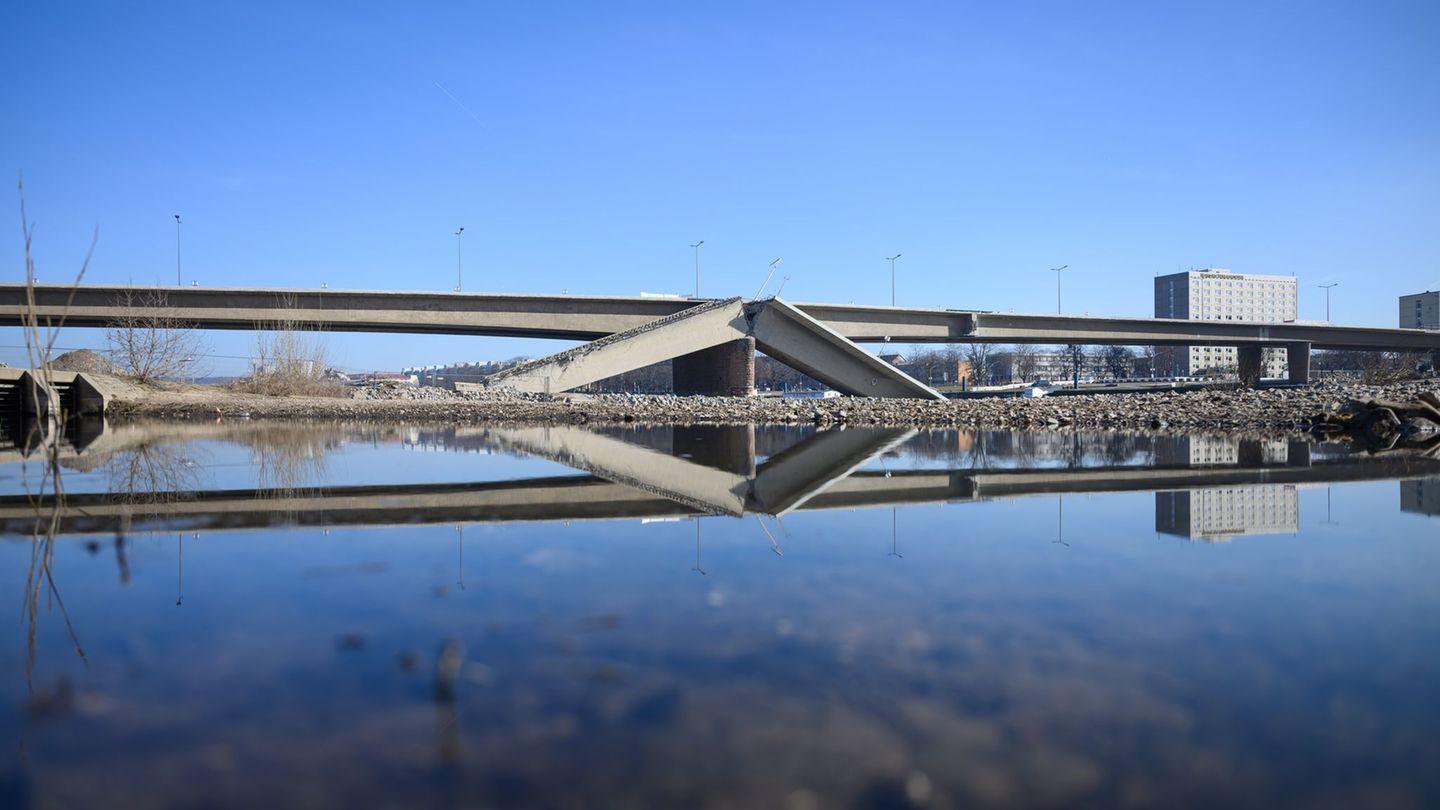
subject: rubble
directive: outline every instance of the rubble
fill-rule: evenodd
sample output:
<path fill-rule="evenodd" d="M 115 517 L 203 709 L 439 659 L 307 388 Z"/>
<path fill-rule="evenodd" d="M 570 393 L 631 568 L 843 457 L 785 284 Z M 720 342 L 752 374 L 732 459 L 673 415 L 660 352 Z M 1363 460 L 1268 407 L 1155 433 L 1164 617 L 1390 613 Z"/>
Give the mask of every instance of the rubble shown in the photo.
<path fill-rule="evenodd" d="M 1186 392 L 1104 393 L 1031 399 L 993 398 L 940 401 L 840 397 L 827 399 L 742 398 L 659 395 L 546 395 L 502 389 L 481 389 L 458 392 L 433 387 L 381 386 L 357 389 L 350 399 L 244 396 L 218 391 L 178 393 L 156 392 L 115 401 L 111 411 L 118 416 L 183 417 L 241 413 L 267 418 L 554 424 L 640 422 L 678 424 L 783 424 L 1060 429 L 1191 430 L 1253 430 L 1304 432 L 1347 429 L 1318 427 L 1334 423 L 1316 416 L 1340 414 L 1344 403 L 1405 403 L 1421 401 L 1421 394 L 1434 395 L 1435 381 L 1372 385 L 1334 383 L 1296 388 L 1217 390 Z"/>
<path fill-rule="evenodd" d="M 1409 401 L 1399 401 L 1392 399 L 1351 399 L 1342 404 L 1337 402 L 1331 404 L 1326 410 L 1310 417 L 1309 431 L 1322 434 L 1344 433 L 1373 449 L 1390 449 L 1416 446 L 1430 448 L 1440 446 L 1440 395 L 1435 391 L 1422 391 Z"/>

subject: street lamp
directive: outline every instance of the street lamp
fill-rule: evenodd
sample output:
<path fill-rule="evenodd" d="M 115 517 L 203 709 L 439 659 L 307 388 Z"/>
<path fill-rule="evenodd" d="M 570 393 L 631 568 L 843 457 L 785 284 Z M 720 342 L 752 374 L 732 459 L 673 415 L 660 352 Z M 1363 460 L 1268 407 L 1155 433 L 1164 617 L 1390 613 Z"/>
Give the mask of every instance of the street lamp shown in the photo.
<path fill-rule="evenodd" d="M 175 213 L 174 217 L 176 224 L 177 286 L 182 286 L 181 275 L 181 215 Z"/>
<path fill-rule="evenodd" d="M 1326 292 L 1326 323 L 1330 323 L 1330 289 L 1338 285 L 1340 283 L 1336 282 L 1331 284 L 1317 285 L 1316 286 L 1325 290 Z"/>
<path fill-rule="evenodd" d="M 896 282 L 895 261 L 901 257 L 901 252 L 892 257 L 885 257 L 890 264 L 892 287 L 892 299 L 891 303 L 892 307 L 896 305 Z"/>
<path fill-rule="evenodd" d="M 1068 264 L 1057 268 L 1050 268 L 1052 272 L 1056 272 L 1057 288 L 1057 314 L 1061 314 L 1061 279 L 1060 272 L 1068 268 Z"/>
<path fill-rule="evenodd" d="M 694 250 L 695 289 L 694 297 L 698 299 L 700 288 L 700 276 L 699 249 L 704 243 L 703 239 L 689 246 Z"/>
<path fill-rule="evenodd" d="M 455 289 L 458 292 L 462 290 L 462 268 L 461 245 L 461 237 L 465 227 L 460 227 L 455 234 L 457 238 L 457 283 Z"/>
<path fill-rule="evenodd" d="M 759 299 L 762 292 L 768 285 L 777 267 L 781 262 L 781 258 L 777 258 L 769 264 L 769 272 L 754 297 L 755 301 Z"/>

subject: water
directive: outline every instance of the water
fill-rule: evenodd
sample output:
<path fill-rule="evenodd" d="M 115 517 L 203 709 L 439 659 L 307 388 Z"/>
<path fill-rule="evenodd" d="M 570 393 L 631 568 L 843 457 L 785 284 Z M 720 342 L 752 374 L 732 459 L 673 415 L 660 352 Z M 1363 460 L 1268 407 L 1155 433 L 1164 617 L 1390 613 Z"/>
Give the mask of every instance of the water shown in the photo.
<path fill-rule="evenodd" d="M 0 807 L 1399 807 L 1440 806 L 1440 588 L 1440 460 L 1412 454 L 1363 455 L 1341 445 L 1203 437 L 941 432 L 712 429 L 458 429 L 235 424 L 93 429 L 63 451 L 65 502 L 54 541 L 32 539 L 36 513 L 24 494 L 38 467 L 0 454 L 0 590 L 17 613 L 0 627 L 0 733 L 13 755 L 0 762 Z M 53 590 L 35 558 L 50 549 Z"/>

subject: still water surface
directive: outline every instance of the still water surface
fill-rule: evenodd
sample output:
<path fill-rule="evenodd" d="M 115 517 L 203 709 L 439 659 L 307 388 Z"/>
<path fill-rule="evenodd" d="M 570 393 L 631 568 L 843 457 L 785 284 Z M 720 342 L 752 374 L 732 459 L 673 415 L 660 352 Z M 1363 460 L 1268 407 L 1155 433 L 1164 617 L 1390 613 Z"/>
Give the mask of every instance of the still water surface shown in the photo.
<path fill-rule="evenodd" d="M 0 594 L 16 613 L 0 626 L 0 797 L 2 807 L 593 807 L 874 808 L 927 807 L 1440 807 L 1440 459 L 1352 454 L 1342 445 L 1211 437 L 781 429 L 446 429 L 242 424 L 108 427 L 62 452 L 64 506 L 43 502 L 42 517 L 58 519 L 54 542 L 34 539 L 36 512 L 25 493 L 38 465 L 0 452 Z M 35 577 L 37 549 L 53 550 L 49 579 Z"/>

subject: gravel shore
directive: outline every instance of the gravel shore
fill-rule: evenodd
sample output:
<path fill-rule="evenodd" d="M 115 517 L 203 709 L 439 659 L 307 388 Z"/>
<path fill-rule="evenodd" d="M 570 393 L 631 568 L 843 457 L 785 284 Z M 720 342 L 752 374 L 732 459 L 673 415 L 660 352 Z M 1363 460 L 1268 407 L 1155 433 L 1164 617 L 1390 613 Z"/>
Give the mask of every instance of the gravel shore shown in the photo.
<path fill-rule="evenodd" d="M 1074 427 L 1092 429 L 1164 430 L 1191 429 L 1305 431 L 1315 416 L 1338 409 L 1348 399 L 1410 400 L 1423 391 L 1440 390 L 1440 380 L 1374 385 L 1328 383 L 1301 388 L 1077 395 L 1031 399 L 1001 398 L 933 401 L 848 398 L 823 399 L 736 398 L 614 395 L 549 397 L 500 391 L 458 393 L 432 388 L 355 391 L 352 398 L 269 397 L 237 394 L 224 389 L 196 387 L 166 391 L 131 390 L 112 401 L 111 412 L 116 417 L 177 419 L 212 418 L 316 419 L 354 421 L 423 421 L 427 422 L 561 424 L 645 422 L 664 424 L 794 424 L 1018 428 Z"/>

